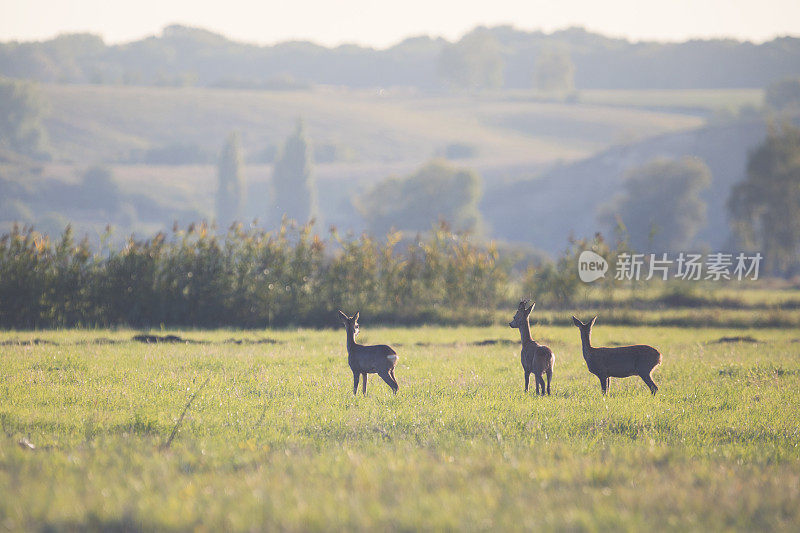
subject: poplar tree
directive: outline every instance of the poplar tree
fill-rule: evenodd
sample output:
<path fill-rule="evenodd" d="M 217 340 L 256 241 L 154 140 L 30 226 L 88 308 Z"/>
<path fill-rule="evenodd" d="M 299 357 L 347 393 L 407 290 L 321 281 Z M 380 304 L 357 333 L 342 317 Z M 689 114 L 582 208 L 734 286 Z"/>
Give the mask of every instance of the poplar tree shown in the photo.
<path fill-rule="evenodd" d="M 216 211 L 217 221 L 220 227 L 225 228 L 242 216 L 244 192 L 244 182 L 242 174 L 242 156 L 239 136 L 237 132 L 232 132 L 227 139 L 221 153 L 218 164 L 218 187 L 216 199 Z"/>
<path fill-rule="evenodd" d="M 317 216 L 317 209 L 316 186 L 313 174 L 313 157 L 311 145 L 306 134 L 304 124 L 301 119 L 297 124 L 295 132 L 285 141 L 281 154 L 276 162 L 272 179 L 272 189 L 271 216 L 276 224 L 285 216 L 301 224 L 305 224 Z"/>

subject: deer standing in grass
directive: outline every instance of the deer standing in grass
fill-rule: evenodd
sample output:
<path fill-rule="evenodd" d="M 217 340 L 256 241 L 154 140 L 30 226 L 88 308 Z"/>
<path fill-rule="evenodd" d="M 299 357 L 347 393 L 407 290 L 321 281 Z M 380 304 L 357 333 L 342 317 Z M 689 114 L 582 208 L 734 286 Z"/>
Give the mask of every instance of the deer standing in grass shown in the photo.
<path fill-rule="evenodd" d="M 542 375 L 546 373 L 547 378 L 546 393 L 550 396 L 550 386 L 555 356 L 549 348 L 534 341 L 531 336 L 528 318 L 536 303 L 530 303 L 530 307 L 527 307 L 529 300 L 521 300 L 518 309 L 508 326 L 519 329 L 522 343 L 521 360 L 524 372 L 525 392 L 528 391 L 530 373 L 534 374 L 536 385 L 536 393 L 539 394 L 541 389 L 541 395 L 545 395 L 545 383 Z"/>
<path fill-rule="evenodd" d="M 652 378 L 652 372 L 661 362 L 662 356 L 655 348 L 645 345 L 639 345 L 615 347 L 592 347 L 590 340 L 591 331 L 597 317 L 585 324 L 573 316 L 573 322 L 580 331 L 583 355 L 589 371 L 597 376 L 600 380 L 602 392 L 604 396 L 610 389 L 610 377 L 622 378 L 637 375 L 645 382 L 654 396 L 659 389 Z"/>
<path fill-rule="evenodd" d="M 386 345 L 361 345 L 354 342 L 359 330 L 358 317 L 359 319 L 359 311 L 353 317 L 349 317 L 339 310 L 339 316 L 346 329 L 347 339 L 348 362 L 353 374 L 354 380 L 353 391 L 356 395 L 359 382 L 359 376 L 363 376 L 362 392 L 366 396 L 367 380 L 367 375 L 371 373 L 377 373 L 392 389 L 395 395 L 399 387 L 394 375 L 394 371 L 398 358 L 396 352 L 390 347 Z"/>

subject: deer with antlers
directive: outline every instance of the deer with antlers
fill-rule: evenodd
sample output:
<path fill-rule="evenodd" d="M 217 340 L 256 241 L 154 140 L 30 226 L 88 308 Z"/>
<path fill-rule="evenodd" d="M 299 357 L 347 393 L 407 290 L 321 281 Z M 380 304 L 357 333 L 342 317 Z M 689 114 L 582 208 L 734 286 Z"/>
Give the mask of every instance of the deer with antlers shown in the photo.
<path fill-rule="evenodd" d="M 545 382 L 543 378 L 543 374 L 547 375 L 546 392 L 550 396 L 550 387 L 555 357 L 551 349 L 533 340 L 531 336 L 528 318 L 536 303 L 525 299 L 519 302 L 518 309 L 508 326 L 519 329 L 522 343 L 521 360 L 524 372 L 525 391 L 528 391 L 530 373 L 533 373 L 536 381 L 536 393 L 545 395 Z"/>
<path fill-rule="evenodd" d="M 353 317 L 349 317 L 340 310 L 338 315 L 346 329 L 347 339 L 348 363 L 353 373 L 354 381 L 353 392 L 357 394 L 360 375 L 363 379 L 362 388 L 362 393 L 366 396 L 367 380 L 367 374 L 376 373 L 390 386 L 396 395 L 399 387 L 394 375 L 394 369 L 398 360 L 398 356 L 392 348 L 386 345 L 360 345 L 354 341 L 359 332 L 359 311 Z"/>

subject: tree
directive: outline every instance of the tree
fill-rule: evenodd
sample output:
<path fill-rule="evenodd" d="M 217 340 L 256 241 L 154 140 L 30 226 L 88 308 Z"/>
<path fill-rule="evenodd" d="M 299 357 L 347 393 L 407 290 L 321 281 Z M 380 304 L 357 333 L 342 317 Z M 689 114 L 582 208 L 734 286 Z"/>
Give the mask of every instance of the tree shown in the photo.
<path fill-rule="evenodd" d="M 301 119 L 297 124 L 295 133 L 288 137 L 285 143 L 281 154 L 275 165 L 272 181 L 273 196 L 272 214 L 278 223 L 284 215 L 298 222 L 304 224 L 317 216 L 317 210 L 316 187 L 312 169 L 313 165 L 313 158 L 311 145 L 306 135 L 303 123 Z"/>
<path fill-rule="evenodd" d="M 242 216 L 244 192 L 244 182 L 242 174 L 242 158 L 239 134 L 233 131 L 228 137 L 221 153 L 218 164 L 218 187 L 216 199 L 216 214 L 218 224 L 222 227 L 226 227 Z"/>
<path fill-rule="evenodd" d="M 568 49 L 559 47 L 547 47 L 541 51 L 536 60 L 534 75 L 534 86 L 538 91 L 553 92 L 568 92 L 574 90 L 574 76 L 575 68 Z"/>
<path fill-rule="evenodd" d="M 370 232 L 377 235 L 385 234 L 392 229 L 415 231 L 426 231 L 442 219 L 450 224 L 455 231 L 479 232 L 483 221 L 477 207 L 481 192 L 481 178 L 474 171 L 456 168 L 441 160 L 434 160 L 421 168 L 414 174 L 405 178 L 389 178 L 377 184 L 355 201 L 357 208 L 366 221 Z"/>
<path fill-rule="evenodd" d="M 25 155 L 37 158 L 45 158 L 46 133 L 41 121 L 45 111 L 45 107 L 37 86 L 31 83 L 0 78 L 0 146 Z"/>
<path fill-rule="evenodd" d="M 732 188 L 728 203 L 728 208 L 732 218 L 734 235 L 742 245 L 758 249 L 764 254 L 764 266 L 767 271 L 789 275 L 797 272 L 800 265 L 797 254 L 800 244 L 800 129 L 786 124 L 779 128 L 771 128 L 764 143 L 755 149 L 748 158 L 746 179 Z"/>
<path fill-rule="evenodd" d="M 770 107 L 778 111 L 800 111 L 800 78 L 787 78 L 770 84 L 766 89 L 765 94 L 765 103 Z"/>
<path fill-rule="evenodd" d="M 81 196 L 80 206 L 93 209 L 103 209 L 110 214 L 118 214 L 121 203 L 122 193 L 119 186 L 116 182 L 113 177 L 112 171 L 105 167 L 99 166 L 92 166 L 85 171 L 82 177 L 81 190 L 80 194 Z"/>
<path fill-rule="evenodd" d="M 488 29 L 480 27 L 463 36 L 461 40 L 442 49 L 439 59 L 439 71 L 442 77 L 455 86 L 467 89 L 475 89 L 498 88 L 503 85 L 503 72 L 505 67 L 501 45 Z"/>
<path fill-rule="evenodd" d="M 711 173 L 704 161 L 694 157 L 685 157 L 679 160 L 655 159 L 629 172 L 623 183 L 623 193 L 610 203 L 600 208 L 600 219 L 612 229 L 621 226 L 626 228 L 630 246 L 636 250 L 673 251 L 690 246 L 697 231 L 705 221 L 706 204 L 698 195 L 711 184 Z"/>

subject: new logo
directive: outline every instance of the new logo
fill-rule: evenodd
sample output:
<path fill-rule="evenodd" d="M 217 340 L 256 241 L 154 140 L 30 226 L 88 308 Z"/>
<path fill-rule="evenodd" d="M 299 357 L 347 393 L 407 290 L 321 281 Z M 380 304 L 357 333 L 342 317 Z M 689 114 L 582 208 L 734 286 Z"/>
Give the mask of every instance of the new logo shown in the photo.
<path fill-rule="evenodd" d="M 592 251 L 583 251 L 578 258 L 578 273 L 581 281 L 589 283 L 605 276 L 608 269 L 608 263 L 602 256 Z"/>

